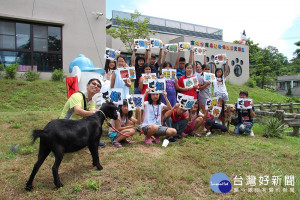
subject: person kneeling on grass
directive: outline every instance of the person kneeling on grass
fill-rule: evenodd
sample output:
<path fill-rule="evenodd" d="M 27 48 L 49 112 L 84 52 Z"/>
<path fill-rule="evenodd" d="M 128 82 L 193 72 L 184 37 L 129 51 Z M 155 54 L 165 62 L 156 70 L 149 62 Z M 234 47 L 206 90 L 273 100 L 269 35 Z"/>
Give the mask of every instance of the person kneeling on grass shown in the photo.
<path fill-rule="evenodd" d="M 239 122 L 236 126 L 234 132 L 236 134 L 241 134 L 245 132 L 250 134 L 250 136 L 254 136 L 252 129 L 254 123 L 253 119 L 255 116 L 255 110 L 252 101 L 252 109 L 237 109 L 237 104 L 235 104 L 238 115 Z M 240 91 L 239 96 L 239 98 L 248 98 L 248 92 L 246 91 Z"/>
<path fill-rule="evenodd" d="M 198 103 L 198 101 L 196 101 L 192 108 L 185 113 L 186 115 L 190 115 L 188 114 L 192 113 L 192 117 L 183 133 L 182 132 L 181 136 L 185 137 L 189 135 L 192 136 L 201 137 L 201 135 L 195 131 L 201 126 L 203 126 L 203 119 L 204 115 L 200 112 L 200 107 Z"/>
<path fill-rule="evenodd" d="M 181 135 L 186 128 L 189 120 L 190 122 L 192 117 L 192 112 L 189 113 L 189 115 L 188 117 L 185 113 L 186 110 L 184 109 L 179 107 L 180 103 L 176 103 L 173 108 L 165 113 L 165 115 L 164 124 L 165 124 L 169 127 L 175 128 L 177 130 L 177 134 L 175 137 L 171 137 L 167 138 L 170 142 L 176 142 L 177 139 L 182 139 Z"/>
<path fill-rule="evenodd" d="M 213 107 L 214 106 L 210 106 L 205 112 L 204 117 L 204 123 L 206 130 L 207 128 L 206 136 L 210 136 L 213 132 L 213 130 L 221 130 L 222 132 L 226 132 L 228 131 L 227 127 L 221 124 L 215 122 L 215 118 L 214 117 L 210 112 Z"/>
<path fill-rule="evenodd" d="M 128 110 L 128 103 L 126 99 L 123 100 L 123 105 L 119 106 L 118 118 L 115 120 L 111 119 L 111 125 L 120 132 L 123 134 L 120 134 L 114 130 L 110 127 L 109 130 L 109 137 L 112 142 L 112 145 L 118 148 L 120 148 L 123 146 L 119 143 L 130 143 L 132 142 L 128 140 L 127 141 L 126 136 L 133 136 L 136 130 L 135 124 L 140 124 L 141 122 L 140 111 L 141 111 L 140 107 L 136 107 L 137 115 L 137 119 L 132 116 L 133 112 Z"/>
<path fill-rule="evenodd" d="M 145 144 L 152 144 L 151 138 L 153 138 L 155 143 L 160 143 L 160 141 L 159 137 L 164 136 L 173 136 L 177 133 L 176 129 L 167 127 L 168 126 L 162 126 L 161 122 L 162 116 L 162 110 L 165 109 L 169 110 L 172 109 L 170 103 L 167 98 L 167 95 L 165 91 L 163 93 L 164 98 L 166 99 L 167 105 L 167 107 L 165 104 L 161 103 L 161 98 L 159 93 L 154 93 L 148 94 L 150 90 L 151 89 L 147 88 L 146 91 L 145 95 L 148 95 L 148 101 L 145 101 L 144 104 L 143 118 L 142 129 L 145 135 Z"/>

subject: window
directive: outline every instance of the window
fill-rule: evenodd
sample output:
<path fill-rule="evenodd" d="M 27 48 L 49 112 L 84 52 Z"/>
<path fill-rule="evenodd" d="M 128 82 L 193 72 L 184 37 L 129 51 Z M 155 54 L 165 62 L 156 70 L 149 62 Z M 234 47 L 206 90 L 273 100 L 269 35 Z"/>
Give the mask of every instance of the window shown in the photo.
<path fill-rule="evenodd" d="M 0 19 L 0 64 L 4 63 L 6 65 L 11 64 L 17 62 L 24 67 L 19 67 L 19 72 L 21 68 L 22 69 L 36 69 L 40 72 L 51 72 L 55 69 L 59 69 L 62 68 L 62 28 L 59 26 L 52 26 L 41 24 L 27 23 Z"/>

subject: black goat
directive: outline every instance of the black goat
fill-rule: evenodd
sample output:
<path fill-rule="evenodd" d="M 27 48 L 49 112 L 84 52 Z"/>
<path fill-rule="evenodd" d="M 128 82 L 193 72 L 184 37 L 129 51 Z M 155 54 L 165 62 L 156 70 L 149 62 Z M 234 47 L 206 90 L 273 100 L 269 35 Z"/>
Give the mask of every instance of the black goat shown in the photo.
<path fill-rule="evenodd" d="M 108 102 L 103 104 L 99 111 L 97 111 L 94 115 L 78 120 L 74 120 L 60 119 L 54 120 L 48 123 L 43 130 L 34 130 L 32 136 L 33 134 L 33 143 L 39 136 L 40 140 L 40 145 L 39 149 L 38 160 L 35 164 L 25 189 L 29 191 L 33 189 L 32 185 L 34 178 L 40 167 L 44 161 L 51 151 L 55 154 L 55 161 L 52 170 L 54 179 L 54 183 L 57 188 L 62 187 L 63 185 L 60 180 L 58 173 L 58 170 L 64 155 L 64 153 L 68 153 L 77 151 L 87 146 L 91 153 L 93 160 L 93 166 L 96 166 L 99 171 L 103 169 L 99 161 L 98 148 L 99 141 L 102 134 L 102 125 L 107 116 L 112 119 L 117 119 L 117 108 L 112 102 Z"/>

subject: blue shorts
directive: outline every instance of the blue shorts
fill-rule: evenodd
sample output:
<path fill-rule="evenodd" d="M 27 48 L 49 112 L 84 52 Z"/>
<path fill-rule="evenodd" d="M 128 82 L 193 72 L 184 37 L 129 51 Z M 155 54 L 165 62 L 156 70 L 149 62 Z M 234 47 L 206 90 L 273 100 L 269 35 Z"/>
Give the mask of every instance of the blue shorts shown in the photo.
<path fill-rule="evenodd" d="M 111 141 L 113 141 L 117 138 L 119 134 L 116 132 L 111 132 L 110 134 L 109 132 L 109 137 Z"/>

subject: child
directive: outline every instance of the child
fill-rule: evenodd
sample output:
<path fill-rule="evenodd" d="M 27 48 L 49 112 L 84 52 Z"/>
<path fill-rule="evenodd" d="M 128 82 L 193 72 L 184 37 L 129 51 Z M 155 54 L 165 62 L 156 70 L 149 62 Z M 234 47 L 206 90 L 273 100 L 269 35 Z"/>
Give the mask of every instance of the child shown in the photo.
<path fill-rule="evenodd" d="M 126 99 L 123 100 L 123 105 L 118 106 L 120 110 L 118 113 L 118 118 L 115 120 L 111 119 L 111 125 L 120 132 L 125 135 L 120 134 L 114 130 L 110 127 L 109 130 L 109 137 L 112 142 L 112 145 L 118 148 L 120 148 L 123 146 L 119 143 L 131 143 L 131 141 L 126 140 L 126 136 L 125 136 L 123 135 L 133 136 L 136 130 L 135 124 L 140 124 L 141 122 L 140 111 L 140 107 L 137 107 L 137 116 L 138 120 L 133 117 L 132 116 L 133 112 L 132 111 L 128 111 L 128 103 Z"/>
<path fill-rule="evenodd" d="M 170 102 L 171 106 L 173 107 L 176 103 L 177 96 L 176 95 L 176 90 L 178 90 L 178 85 L 174 83 L 178 82 L 177 78 L 175 76 L 175 80 L 166 80 L 166 87 L 167 97 Z M 163 64 L 160 71 L 161 75 L 160 78 L 164 78 L 164 75 L 162 73 L 162 69 L 172 69 L 172 64 L 169 62 L 165 62 L 167 53 L 168 53 L 166 49 L 165 48 L 163 59 Z M 163 96 L 162 99 L 161 99 L 164 104 L 166 104 L 166 101 Z"/>
<path fill-rule="evenodd" d="M 143 121 L 142 125 L 142 129 L 145 135 L 145 141 L 144 139 L 145 144 L 152 144 L 151 137 L 154 136 L 154 142 L 156 143 L 160 143 L 160 141 L 159 137 L 164 136 L 172 136 L 176 135 L 177 131 L 173 128 L 169 128 L 165 126 L 162 126 L 161 122 L 162 116 L 162 110 L 164 109 L 168 109 L 168 110 L 172 109 L 172 108 L 166 96 L 166 92 L 163 92 L 163 96 L 165 97 L 167 104 L 167 106 L 164 104 L 160 102 L 160 95 L 161 94 L 157 93 L 148 94 L 150 90 L 149 87 L 146 91 L 145 95 L 148 95 L 148 101 L 144 102 Z"/>
<path fill-rule="evenodd" d="M 112 70 L 116 70 L 116 62 L 113 60 L 106 59 L 105 69 L 105 73 L 104 80 L 110 80 L 111 76 L 111 72 Z"/>
<path fill-rule="evenodd" d="M 122 80 L 120 76 L 120 72 L 119 70 L 115 70 L 111 76 L 111 88 L 123 88 L 123 98 L 125 99 L 127 94 L 128 96 L 129 94 L 129 89 L 131 86 L 131 79 L 128 79 Z M 123 68 L 125 68 L 127 65 L 125 61 L 125 57 L 123 56 L 119 56 L 117 59 L 117 67 L 118 69 Z"/>
<path fill-rule="evenodd" d="M 142 76 L 139 79 L 139 80 L 138 84 L 139 82 L 138 88 L 141 94 L 145 94 L 147 87 L 148 89 L 148 79 Z M 149 63 L 145 63 L 143 66 L 143 71 L 145 74 L 149 74 L 152 73 L 152 69 L 150 64 Z M 144 99 L 144 101 L 147 101 L 148 96 L 146 95 Z M 144 83 L 145 80 L 147 83 Z"/>
<path fill-rule="evenodd" d="M 215 118 L 214 115 L 211 114 L 210 111 L 213 107 L 214 106 L 210 106 L 208 110 L 205 111 L 204 118 L 205 121 L 204 122 L 205 127 L 207 131 L 206 134 L 206 136 L 210 136 L 213 132 L 213 130 L 221 130 L 222 132 L 226 132 L 228 131 L 227 127 L 221 124 L 215 122 Z M 219 104 L 215 105 L 218 106 L 222 106 Z"/>
<path fill-rule="evenodd" d="M 225 73 L 223 76 L 223 72 L 222 68 L 217 68 L 215 72 L 216 80 L 214 83 L 214 96 L 220 98 L 226 102 L 227 101 L 229 101 L 227 90 L 225 84 L 225 80 L 227 76 L 229 67 L 228 64 L 228 58 L 226 62 L 226 68 Z"/>
<path fill-rule="evenodd" d="M 202 67 L 202 73 L 198 80 L 200 86 L 199 87 L 200 92 L 199 95 L 199 100 L 201 108 L 203 113 L 205 113 L 205 106 L 207 99 L 211 98 L 211 81 L 205 81 L 204 79 L 203 72 L 209 73 L 210 71 L 209 66 L 205 64 L 203 64 Z"/>
<path fill-rule="evenodd" d="M 203 124 L 203 119 L 204 115 L 201 113 L 199 108 L 198 101 L 196 101 L 192 108 L 184 114 L 189 115 L 191 113 L 192 116 L 190 121 L 189 121 L 187 126 L 183 133 L 182 132 L 181 136 L 185 137 L 189 135 L 199 137 L 201 137 L 202 136 L 195 131 Z"/>
<path fill-rule="evenodd" d="M 193 86 L 192 88 L 186 88 L 184 84 L 184 79 L 191 78 L 191 77 L 195 77 L 195 75 L 193 75 L 193 67 L 191 63 L 187 63 L 185 66 L 185 75 L 181 76 L 178 81 L 178 83 L 179 91 L 183 94 L 187 95 L 192 96 L 195 98 L 193 99 L 197 99 L 197 94 L 196 89 L 200 88 L 198 84 Z"/>
<path fill-rule="evenodd" d="M 215 122 L 220 124 L 225 125 L 225 102 L 222 98 L 218 98 L 218 102 L 217 102 L 216 106 L 218 106 L 222 108 L 221 112 L 218 118 L 214 120 L 216 121 Z"/>
<path fill-rule="evenodd" d="M 241 134 L 245 132 L 250 134 L 250 136 L 254 136 L 252 129 L 254 123 L 253 119 L 255 116 L 255 110 L 252 101 L 252 109 L 244 110 L 246 109 L 237 109 L 237 104 L 234 106 L 236 106 L 236 110 L 238 113 L 239 124 L 236 125 L 234 132 L 236 134 Z M 239 96 L 239 98 L 248 98 L 248 92 L 246 91 L 240 91 Z"/>
<path fill-rule="evenodd" d="M 135 45 L 134 43 L 133 53 L 131 59 L 131 65 L 133 66 L 134 63 L 136 74 L 136 78 L 134 82 L 134 94 L 141 94 L 140 90 L 138 89 L 139 85 L 139 79 L 144 70 L 143 71 L 143 66 L 145 62 L 145 58 L 141 56 L 137 56 L 135 60 L 134 62 L 134 60 L 137 49 L 135 49 Z"/>
<path fill-rule="evenodd" d="M 174 107 L 170 110 L 165 113 L 165 117 L 164 123 L 169 127 L 175 128 L 177 131 L 177 133 L 175 137 L 170 137 L 167 139 L 171 142 L 176 142 L 177 139 L 182 139 L 181 135 L 186 128 L 188 123 L 188 121 L 190 121 L 192 117 L 192 113 L 190 111 L 189 116 L 185 115 L 185 111 L 184 109 L 179 107 L 180 103 L 176 103 Z"/>

